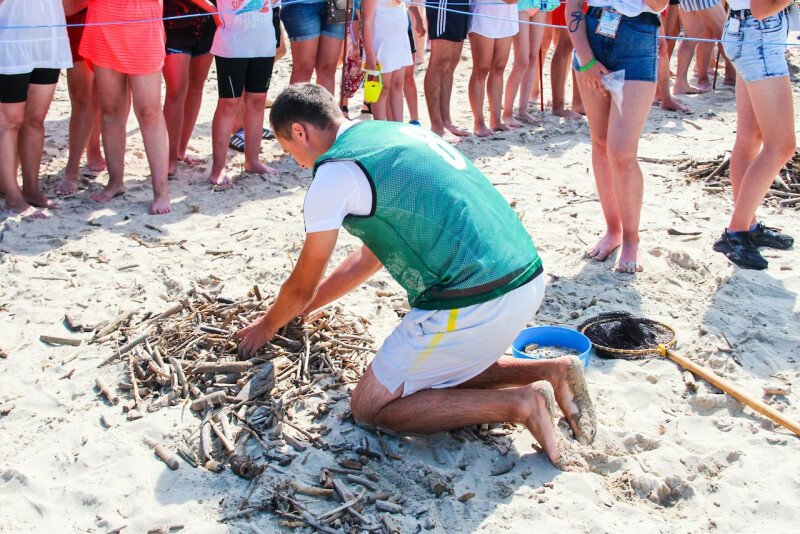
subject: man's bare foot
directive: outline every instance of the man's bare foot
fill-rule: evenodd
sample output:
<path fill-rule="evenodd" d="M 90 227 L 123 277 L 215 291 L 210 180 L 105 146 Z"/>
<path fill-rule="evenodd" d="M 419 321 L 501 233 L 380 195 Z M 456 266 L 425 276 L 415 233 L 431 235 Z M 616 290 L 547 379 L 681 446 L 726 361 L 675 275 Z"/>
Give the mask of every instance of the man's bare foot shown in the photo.
<path fill-rule="evenodd" d="M 711 81 L 707 79 L 700 81 L 699 79 L 696 85 L 697 89 L 699 90 L 701 94 L 707 93 L 712 91 L 713 87 Z"/>
<path fill-rule="evenodd" d="M 166 214 L 171 212 L 171 202 L 168 194 L 156 196 L 150 206 L 149 213 L 152 215 Z"/>
<path fill-rule="evenodd" d="M 616 270 L 621 273 L 634 274 L 640 272 L 642 272 L 643 268 L 639 262 L 638 251 L 638 243 L 623 243 L 620 254 L 618 265 Z"/>
<path fill-rule="evenodd" d="M 125 192 L 125 188 L 123 184 L 117 185 L 109 183 L 101 192 L 91 195 L 90 194 L 90 198 L 96 202 L 101 203 L 105 203 L 110 201 L 114 198 L 123 195 Z"/>
<path fill-rule="evenodd" d="M 483 138 L 491 136 L 493 132 L 485 124 L 481 124 L 474 127 L 473 132 L 477 137 Z"/>
<path fill-rule="evenodd" d="M 622 238 L 621 233 L 611 233 L 607 232 L 605 236 L 596 244 L 592 250 L 587 253 L 587 256 L 599 262 L 605 261 L 614 251 L 622 245 Z"/>
<path fill-rule="evenodd" d="M 500 122 L 497 124 L 490 125 L 490 126 L 493 131 L 508 131 L 512 128 L 510 126 L 502 122 Z"/>
<path fill-rule="evenodd" d="M 209 180 L 212 185 L 219 186 L 229 186 L 232 184 L 232 180 L 228 175 L 224 167 L 220 172 L 216 172 L 212 171 L 210 175 Z"/>
<path fill-rule="evenodd" d="M 699 88 L 691 85 L 687 82 L 685 83 L 676 81 L 673 88 L 673 94 L 699 94 L 704 93 Z"/>
<path fill-rule="evenodd" d="M 177 171 L 177 160 L 171 160 L 169 164 L 168 172 L 167 174 L 170 179 L 174 177 Z"/>
<path fill-rule="evenodd" d="M 20 215 L 24 220 L 42 220 L 51 218 L 48 214 L 30 205 L 22 198 L 18 199 L 20 200 L 10 203 L 7 201 L 5 205 L 6 210 L 7 210 Z"/>
<path fill-rule="evenodd" d="M 524 425 L 532 434 L 555 467 L 565 471 L 588 471 L 588 466 L 583 458 L 576 454 L 571 444 L 554 424 L 555 402 L 553 389 L 549 382 L 539 381 L 531 384 L 530 389 L 520 388 L 526 394 L 527 398 L 524 402 L 523 415 Z"/>
<path fill-rule="evenodd" d="M 177 158 L 188 166 L 195 166 L 203 162 L 203 159 L 197 156 L 185 154 Z"/>
<path fill-rule="evenodd" d="M 585 109 L 582 104 L 572 104 L 571 106 L 571 110 L 576 113 L 582 116 L 586 115 Z"/>
<path fill-rule="evenodd" d="M 88 150 L 86 152 L 86 168 L 93 172 L 103 172 L 106 168 L 106 158 L 103 157 L 103 154 L 94 154 Z"/>
<path fill-rule="evenodd" d="M 461 137 L 466 137 L 470 135 L 468 131 L 461 128 L 453 124 L 445 124 L 445 128 L 454 135 Z"/>
<path fill-rule="evenodd" d="M 567 421 L 572 429 L 576 439 L 582 444 L 587 445 L 593 442 L 596 432 L 596 417 L 594 407 L 587 388 L 583 370 L 583 363 L 575 356 L 553 359 L 554 369 L 558 372 L 549 381 L 553 388 L 556 400 Z"/>
<path fill-rule="evenodd" d="M 77 192 L 78 180 L 78 175 L 68 174 L 66 172 L 54 190 L 57 195 L 62 196 L 71 195 Z"/>
<path fill-rule="evenodd" d="M 29 192 L 23 191 L 23 195 L 26 201 L 32 206 L 39 208 L 56 209 L 60 209 L 61 205 L 45 196 L 39 191 Z"/>
<path fill-rule="evenodd" d="M 502 121 L 511 128 L 519 128 L 523 126 L 523 124 L 518 121 L 512 116 L 508 116 L 504 115 L 502 118 Z"/>
<path fill-rule="evenodd" d="M 556 116 L 569 120 L 574 120 L 582 118 L 581 115 L 571 110 L 563 109 L 553 109 L 552 113 Z"/>
<path fill-rule="evenodd" d="M 256 161 L 251 163 L 245 162 L 244 167 L 244 171 L 257 174 L 267 174 L 273 176 L 278 176 L 278 170 L 270 166 L 265 164 L 260 161 Z"/>
<path fill-rule="evenodd" d="M 537 117 L 526 110 L 520 109 L 518 115 L 519 118 L 524 122 L 528 124 L 539 124 L 541 121 Z"/>
<path fill-rule="evenodd" d="M 688 115 L 695 113 L 689 107 L 684 105 L 680 100 L 672 98 L 662 99 L 660 104 L 662 109 L 666 111 L 675 111 L 683 113 Z"/>
<path fill-rule="evenodd" d="M 735 77 L 728 79 L 730 78 L 725 77 L 723 81 L 723 85 L 728 86 L 735 86 L 736 84 L 736 79 Z"/>

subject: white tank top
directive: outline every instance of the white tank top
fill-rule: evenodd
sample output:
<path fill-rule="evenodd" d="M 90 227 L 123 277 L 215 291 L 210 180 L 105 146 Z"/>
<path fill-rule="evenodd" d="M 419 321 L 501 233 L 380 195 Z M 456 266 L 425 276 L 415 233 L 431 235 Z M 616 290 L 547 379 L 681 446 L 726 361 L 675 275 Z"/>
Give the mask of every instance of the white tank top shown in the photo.
<path fill-rule="evenodd" d="M 59 26 L 47 28 L 0 29 L 0 74 L 26 74 L 37 68 L 68 68 L 72 66 L 72 59 L 69 40 L 67 35 L 65 16 L 61 0 L 8 0 L 0 3 L 0 28 L 20 26 Z"/>

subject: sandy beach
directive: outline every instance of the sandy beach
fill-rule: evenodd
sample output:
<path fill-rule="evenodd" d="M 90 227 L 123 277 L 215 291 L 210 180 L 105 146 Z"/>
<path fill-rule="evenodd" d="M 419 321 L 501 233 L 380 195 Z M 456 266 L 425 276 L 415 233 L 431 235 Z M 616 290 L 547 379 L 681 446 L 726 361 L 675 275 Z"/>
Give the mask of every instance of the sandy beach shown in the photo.
<path fill-rule="evenodd" d="M 182 462 L 172 471 L 142 442 L 145 435 L 173 449 L 197 429 L 200 419 L 182 402 L 129 422 L 123 409 L 131 394 L 115 387 L 128 379 L 125 359 L 98 368 L 117 345 L 87 343 L 92 333 L 69 332 L 64 316 L 90 327 L 132 310 L 141 320 L 200 290 L 242 300 L 256 283 L 265 294 L 276 295 L 303 243 L 302 203 L 311 172 L 299 168 L 273 140 L 263 142 L 262 158 L 281 172 L 277 177 L 241 173 L 243 156 L 229 152 L 234 186 L 216 191 L 209 185 L 211 120 L 216 102 L 216 79 L 213 69 L 190 150 L 205 161 L 194 168 L 181 165 L 170 187 L 174 210 L 164 217 L 146 214 L 152 194 L 141 137 L 134 118 L 129 123 L 125 196 L 101 206 L 88 199 L 108 178 L 86 172 L 78 193 L 67 198 L 49 220 L 30 222 L 7 216 L 0 225 L 0 532 L 287 532 L 273 512 L 257 510 L 237 519 L 243 497 L 252 505 L 271 501 L 289 480 L 317 485 L 320 470 L 342 458 L 328 447 L 278 448 L 297 457 L 283 468 L 271 461 L 255 486 L 226 469 L 219 474 Z M 687 387 L 681 368 L 661 358 L 634 361 L 593 358 L 586 373 L 600 425 L 595 443 L 584 453 L 590 472 L 569 474 L 553 468 L 524 427 L 496 425 L 482 433 L 472 430 L 426 436 L 383 436 L 392 456 L 368 457 L 363 472 L 377 475 L 376 490 L 403 509 L 390 517 L 401 532 L 635 532 L 792 532 L 800 522 L 800 439 L 698 379 L 696 392 Z M 800 419 L 800 273 L 797 250 L 764 252 L 771 266 L 763 272 L 737 269 L 710 247 L 727 223 L 732 203 L 729 188 L 715 193 L 676 168 L 689 159 L 708 162 L 730 152 L 736 127 L 733 88 L 720 86 L 713 94 L 680 97 L 696 112 L 689 116 L 653 108 L 642 135 L 639 152 L 645 177 L 642 241 L 644 272 L 636 276 L 613 272 L 614 262 L 595 263 L 583 254 L 601 234 L 603 223 L 590 166 L 589 131 L 584 121 L 564 121 L 545 111 L 542 123 L 480 139 L 471 136 L 458 144 L 515 208 L 542 255 L 549 287 L 535 323 L 574 326 L 599 313 L 617 310 L 664 321 L 677 330 L 677 351 L 708 367 L 795 419 Z M 290 418 L 296 426 L 326 425 L 325 443 L 383 449 L 376 434 L 358 428 L 348 416 L 347 384 L 295 401 Z M 336 304 L 342 313 L 367 319 L 366 332 L 377 348 L 408 306 L 398 285 L 384 271 Z M 63 74 L 48 117 L 42 183 L 49 195 L 59 180 L 67 158 L 68 98 Z M 463 128 L 472 125 L 466 90 L 470 68 L 468 44 L 455 77 L 453 116 Z M 800 211 L 769 199 L 759 212 L 765 222 L 800 237 Z M 338 499 L 296 495 L 316 517 L 342 504 Z M 270 93 L 273 98 L 289 82 L 289 56 L 277 63 Z M 101 376 L 123 400 L 118 406 L 106 402 L 94 388 Z M 40 342 L 41 335 L 83 339 L 82 346 L 53 346 Z M 333 266 L 358 244 L 342 232 Z M 377 524 L 383 514 L 365 500 L 361 514 Z M 250 439 L 243 451 L 265 465 L 259 444 Z M 763 395 L 764 385 L 792 386 L 789 395 Z M 791 58 L 795 96 L 800 53 L 794 49 Z M 316 409 L 326 399 L 331 412 L 320 419 Z M 420 117 L 427 124 L 424 98 L 420 97 Z M 425 65 L 415 76 L 421 92 Z M 350 101 L 354 116 L 360 95 Z M 362 487 L 347 481 L 354 494 Z M 298 440 L 304 434 L 287 429 Z"/>

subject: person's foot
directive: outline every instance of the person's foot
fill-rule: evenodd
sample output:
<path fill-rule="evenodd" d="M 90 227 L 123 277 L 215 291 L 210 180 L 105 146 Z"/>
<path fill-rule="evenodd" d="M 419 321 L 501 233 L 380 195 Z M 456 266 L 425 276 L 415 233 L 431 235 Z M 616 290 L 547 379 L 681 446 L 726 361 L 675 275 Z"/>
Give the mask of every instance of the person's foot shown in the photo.
<path fill-rule="evenodd" d="M 508 131 L 512 128 L 510 126 L 502 122 L 498 122 L 500 123 L 490 125 L 491 130 L 496 131 Z"/>
<path fill-rule="evenodd" d="M 23 197 L 32 207 L 51 209 L 60 209 L 61 205 L 45 196 L 44 194 L 39 191 L 30 191 L 32 192 L 23 191 Z"/>
<path fill-rule="evenodd" d="M 267 174 L 273 176 L 278 176 L 278 170 L 271 166 L 267 165 L 260 161 L 256 161 L 251 163 L 245 162 L 244 167 L 245 172 L 253 173 L 258 174 Z"/>
<path fill-rule="evenodd" d="M 781 232 L 779 228 L 767 227 L 762 222 L 758 222 L 755 229 L 749 232 L 751 240 L 756 247 L 765 247 L 783 250 L 790 249 L 793 245 L 795 239 L 791 236 Z"/>
<path fill-rule="evenodd" d="M 502 121 L 511 128 L 519 128 L 523 126 L 523 124 L 516 120 L 513 116 L 509 115 L 503 115 L 502 117 Z"/>
<path fill-rule="evenodd" d="M 576 113 L 582 116 L 586 115 L 585 109 L 582 104 L 574 104 L 574 102 L 571 106 L 571 110 Z"/>
<path fill-rule="evenodd" d="M 106 203 L 110 201 L 116 197 L 123 195 L 125 192 L 125 188 L 123 184 L 116 185 L 109 183 L 101 192 L 90 195 L 90 198 L 96 202 L 101 203 Z"/>
<path fill-rule="evenodd" d="M 728 86 L 734 87 L 736 84 L 736 79 L 734 74 L 734 77 L 730 78 L 726 77 L 723 80 L 723 85 Z"/>
<path fill-rule="evenodd" d="M 621 246 L 622 242 L 622 237 L 621 233 L 613 233 L 607 232 L 605 236 L 601 238 L 591 251 L 587 252 L 587 256 L 598 262 L 605 261 L 615 250 Z"/>
<path fill-rule="evenodd" d="M 150 206 L 149 212 L 151 215 L 155 215 L 166 214 L 171 212 L 171 202 L 168 194 L 156 196 Z"/>
<path fill-rule="evenodd" d="M 703 80 L 698 80 L 695 86 L 700 92 L 702 94 L 710 92 L 713 90 L 712 82 L 707 79 Z"/>
<path fill-rule="evenodd" d="M 105 171 L 107 167 L 105 159 L 101 152 L 95 153 L 87 149 L 86 158 L 87 156 L 87 167 L 90 171 L 95 172 L 100 172 Z"/>
<path fill-rule="evenodd" d="M 713 250 L 722 253 L 732 262 L 742 268 L 747 269 L 762 270 L 768 268 L 768 263 L 759 252 L 755 244 L 750 236 L 750 232 L 745 231 L 741 232 L 732 232 L 723 231 L 722 236 L 713 244 Z"/>
<path fill-rule="evenodd" d="M 55 188 L 56 195 L 61 196 L 71 195 L 77 192 L 78 184 L 78 175 L 70 173 L 68 175 L 66 172 L 60 181 Z"/>
<path fill-rule="evenodd" d="M 461 128 L 451 123 L 444 125 L 446 130 L 447 130 L 454 135 L 460 137 L 466 137 L 470 135 L 468 131 Z"/>
<path fill-rule="evenodd" d="M 688 115 L 695 113 L 689 107 L 684 105 L 680 100 L 672 98 L 668 98 L 666 99 L 662 99 L 660 103 L 662 109 L 666 111 L 675 111 L 683 113 Z"/>
<path fill-rule="evenodd" d="M 534 383 L 528 388 L 519 388 L 526 397 L 523 401 L 522 423 L 531 433 L 555 467 L 565 471 L 585 471 L 588 467 L 585 461 L 574 450 L 571 443 L 567 440 L 555 424 L 554 419 L 556 403 L 552 386 L 546 381 L 539 381 Z"/>
<path fill-rule="evenodd" d="M 581 115 L 571 110 L 563 109 L 553 109 L 552 113 L 556 116 L 569 120 L 574 120 L 582 118 Z"/>
<path fill-rule="evenodd" d="M 7 201 L 5 205 L 6 210 L 10 211 L 19 215 L 25 220 L 42 220 L 51 218 L 48 214 L 28 204 L 23 198 L 19 198 L 19 200 L 10 203 Z"/>
<path fill-rule="evenodd" d="M 197 156 L 186 154 L 183 155 L 179 155 L 178 159 L 188 166 L 195 166 L 201 164 L 203 161 L 203 159 Z"/>
<path fill-rule="evenodd" d="M 491 136 L 493 132 L 484 124 L 480 124 L 474 126 L 473 132 L 478 138 L 483 138 Z"/>
<path fill-rule="evenodd" d="M 537 117 L 526 110 L 520 109 L 518 116 L 524 123 L 531 124 L 538 124 L 541 122 Z"/>
<path fill-rule="evenodd" d="M 169 165 L 167 174 L 169 179 L 175 178 L 174 177 L 177 171 L 177 164 L 178 160 L 176 159 L 171 159 Z"/>
<path fill-rule="evenodd" d="M 232 185 L 232 180 L 228 175 L 224 167 L 221 171 L 217 172 L 212 171 L 209 178 L 210 183 L 215 186 L 228 186 Z"/>
<path fill-rule="evenodd" d="M 594 407 L 590 397 L 584 376 L 583 363 L 575 356 L 553 359 L 554 376 L 548 380 L 553 388 L 556 400 L 562 412 L 573 431 L 575 437 L 580 443 L 585 445 L 593 442 L 596 432 L 596 417 Z"/>
<path fill-rule="evenodd" d="M 623 241 L 621 248 L 618 264 L 616 270 L 621 273 L 631 274 L 635 274 L 643 271 L 643 266 L 639 262 L 638 243 L 624 243 Z"/>
<path fill-rule="evenodd" d="M 687 82 L 680 82 L 676 81 L 673 88 L 673 94 L 700 94 L 704 92 L 697 87 L 693 86 Z"/>

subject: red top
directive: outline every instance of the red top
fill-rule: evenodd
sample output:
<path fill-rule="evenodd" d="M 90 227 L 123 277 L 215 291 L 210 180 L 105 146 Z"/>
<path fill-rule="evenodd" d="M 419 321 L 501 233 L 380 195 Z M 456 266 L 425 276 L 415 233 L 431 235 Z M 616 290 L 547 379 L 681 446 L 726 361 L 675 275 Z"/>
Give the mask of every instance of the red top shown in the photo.
<path fill-rule="evenodd" d="M 92 64 L 127 74 L 136 75 L 150 74 L 160 71 L 163 66 L 165 55 L 165 36 L 162 20 L 163 0 L 89 0 L 86 25 L 79 49 L 80 55 Z M 122 21 L 144 21 L 124 24 L 92 25 L 93 23 L 116 22 Z"/>

